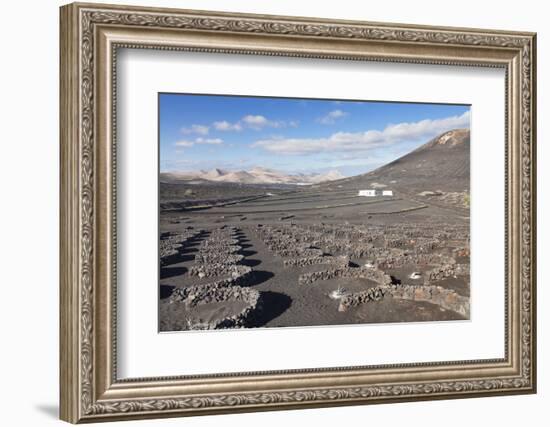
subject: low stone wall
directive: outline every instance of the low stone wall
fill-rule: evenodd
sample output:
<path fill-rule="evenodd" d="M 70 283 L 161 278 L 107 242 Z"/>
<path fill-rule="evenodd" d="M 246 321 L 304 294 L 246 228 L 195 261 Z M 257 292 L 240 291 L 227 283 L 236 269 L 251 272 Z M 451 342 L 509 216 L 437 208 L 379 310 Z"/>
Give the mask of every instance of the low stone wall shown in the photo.
<path fill-rule="evenodd" d="M 399 237 L 401 238 L 397 238 L 389 239 L 391 238 L 386 238 L 385 242 L 385 246 L 388 248 L 401 248 L 408 247 L 412 245 L 413 245 L 413 241 L 409 238 L 405 238 Z"/>
<path fill-rule="evenodd" d="M 300 242 L 296 240 L 289 238 L 279 238 L 275 239 L 274 238 L 270 239 L 267 239 L 263 241 L 269 249 L 273 252 L 277 253 L 280 251 L 287 250 L 289 247 L 298 246 Z"/>
<path fill-rule="evenodd" d="M 232 278 L 237 278 L 243 275 L 249 274 L 251 270 L 251 267 L 240 265 L 221 263 L 216 263 L 212 264 L 207 264 L 193 265 L 189 270 L 189 276 L 198 276 L 199 278 L 212 277 L 223 275 L 228 275 Z"/>
<path fill-rule="evenodd" d="M 383 248 L 374 248 L 373 244 L 368 244 L 357 242 L 340 242 L 336 241 L 334 242 L 326 243 L 322 246 L 326 252 L 334 254 L 337 253 L 344 253 L 353 258 L 367 258 L 365 257 L 373 258 L 386 250 Z"/>
<path fill-rule="evenodd" d="M 238 263 L 244 259 L 244 256 L 240 254 L 236 254 L 220 252 L 212 252 L 200 252 L 195 255 L 195 262 L 199 264 L 220 264 L 233 265 Z"/>
<path fill-rule="evenodd" d="M 289 257 L 306 255 L 300 253 L 301 248 L 313 248 L 318 251 L 320 255 L 324 253 L 335 254 L 342 253 L 355 258 L 362 258 L 368 256 L 372 257 L 380 253 L 384 249 L 374 248 L 372 242 L 378 237 L 369 235 L 367 232 L 359 232 L 349 230 L 326 230 L 326 226 L 317 225 L 283 226 L 278 227 L 266 226 L 257 227 L 255 230 L 257 234 L 270 250 L 283 257 Z"/>
<path fill-rule="evenodd" d="M 165 265 L 169 263 L 171 258 L 175 256 L 180 252 L 177 250 L 183 246 L 180 244 L 170 244 L 168 245 L 161 245 L 159 249 L 159 253 L 161 262 L 161 265 Z"/>
<path fill-rule="evenodd" d="M 383 287 L 373 287 L 363 291 L 346 295 L 341 298 L 339 306 L 337 311 L 343 312 L 347 311 L 349 308 L 373 301 L 378 301 L 384 298 L 385 292 Z"/>
<path fill-rule="evenodd" d="M 389 285 L 384 286 L 374 287 L 363 291 L 346 295 L 340 301 L 338 311 L 346 311 L 350 308 L 366 303 L 374 301 L 378 301 L 388 295 L 394 298 L 406 300 L 427 302 L 438 305 L 445 309 L 454 311 L 469 319 L 470 314 L 470 298 L 460 295 L 455 291 L 437 286 Z"/>
<path fill-rule="evenodd" d="M 287 259 L 283 261 L 285 267 L 293 266 L 298 267 L 302 267 L 311 265 L 326 264 L 338 265 L 342 267 L 348 267 L 350 263 L 349 257 L 345 256 L 315 256 L 313 257 L 309 257 L 295 258 Z"/>
<path fill-rule="evenodd" d="M 441 246 L 441 241 L 437 239 L 421 239 L 414 244 L 414 252 L 417 254 L 423 254 L 428 253 Z"/>
<path fill-rule="evenodd" d="M 381 269 L 388 269 L 397 268 L 409 265 L 414 265 L 418 266 L 423 265 L 437 265 L 454 263 L 454 259 L 438 254 L 403 254 L 399 255 L 380 256 L 376 260 L 376 265 Z"/>
<path fill-rule="evenodd" d="M 362 278 L 371 280 L 382 285 L 387 285 L 391 284 L 391 277 L 380 270 L 363 267 L 358 268 L 346 267 L 315 272 L 305 273 L 299 276 L 299 284 L 304 285 L 309 285 L 320 280 L 329 280 L 337 278 Z"/>
<path fill-rule="evenodd" d="M 427 285 L 422 286 L 404 285 L 392 285 L 388 287 L 388 292 L 395 298 L 407 300 L 422 301 L 429 302 L 440 306 L 445 309 L 454 311 L 462 315 L 468 319 L 470 315 L 470 298 L 460 295 L 456 292 L 450 289 L 442 288 L 441 286 Z"/>
<path fill-rule="evenodd" d="M 229 278 L 223 279 L 206 284 L 196 286 L 210 286 L 215 288 L 220 287 L 230 287 L 235 286 L 248 287 L 252 281 L 254 275 L 254 271 L 251 267 L 245 266 L 237 266 L 239 268 L 232 272 Z"/>
<path fill-rule="evenodd" d="M 191 270 L 195 271 L 197 275 L 200 273 L 207 276 L 212 276 L 217 275 L 217 272 L 222 271 L 224 266 L 236 265 L 244 259 L 244 256 L 237 253 L 243 249 L 236 235 L 238 230 L 233 227 L 222 227 L 222 228 L 212 231 L 206 240 L 201 243 L 195 256 L 195 261 L 197 265 L 193 266 Z"/>
<path fill-rule="evenodd" d="M 246 307 L 239 312 L 221 319 L 216 319 L 214 322 L 197 324 L 189 323 L 189 329 L 214 329 L 242 327 L 252 325 L 259 312 L 262 308 L 260 292 L 251 288 L 236 286 L 218 286 L 211 284 L 184 288 L 178 288 L 173 291 L 171 298 L 171 303 L 183 303 L 189 308 L 197 307 L 204 304 L 229 301 L 241 301 L 246 303 Z"/>
<path fill-rule="evenodd" d="M 317 256 L 318 257 L 323 256 L 324 252 L 320 249 L 309 247 L 294 247 L 296 248 L 291 248 L 277 251 L 277 254 L 282 257 L 313 257 Z"/>
<path fill-rule="evenodd" d="M 427 285 L 433 282 L 442 280 L 446 278 L 455 276 L 460 275 L 468 275 L 470 270 L 469 264 L 464 264 L 450 263 L 441 265 L 425 273 L 424 278 L 424 284 Z"/>
<path fill-rule="evenodd" d="M 160 262 L 162 266 L 170 264 L 172 262 L 176 261 L 180 249 L 190 240 L 203 233 L 203 230 L 195 230 L 189 229 L 182 232 L 178 232 L 164 233 L 161 237 L 159 243 L 159 250 Z"/>
<path fill-rule="evenodd" d="M 227 236 L 228 237 L 218 235 L 214 237 L 210 237 L 206 240 L 200 245 L 199 249 L 219 249 L 230 248 L 234 246 L 234 245 L 238 245 L 239 241 L 238 239 Z"/>

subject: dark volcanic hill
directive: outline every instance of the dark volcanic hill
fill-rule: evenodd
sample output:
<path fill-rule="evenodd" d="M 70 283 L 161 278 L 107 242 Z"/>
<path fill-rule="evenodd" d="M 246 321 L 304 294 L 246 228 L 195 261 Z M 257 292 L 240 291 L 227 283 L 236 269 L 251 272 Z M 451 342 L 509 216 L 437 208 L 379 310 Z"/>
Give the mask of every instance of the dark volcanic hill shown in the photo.
<path fill-rule="evenodd" d="M 413 151 L 371 172 L 327 183 L 321 184 L 320 187 L 333 190 L 342 189 L 366 189 L 373 188 L 415 193 L 425 191 L 464 192 L 469 191 L 470 183 L 470 129 L 455 129 L 440 135 Z"/>

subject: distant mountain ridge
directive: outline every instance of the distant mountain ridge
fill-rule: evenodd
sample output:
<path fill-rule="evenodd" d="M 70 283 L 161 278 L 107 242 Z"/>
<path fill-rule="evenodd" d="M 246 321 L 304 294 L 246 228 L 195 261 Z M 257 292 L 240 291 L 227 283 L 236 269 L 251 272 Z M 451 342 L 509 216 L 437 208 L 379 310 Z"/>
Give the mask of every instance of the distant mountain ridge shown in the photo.
<path fill-rule="evenodd" d="M 283 184 L 306 185 L 316 184 L 329 181 L 341 179 L 345 177 L 337 170 L 332 170 L 326 173 L 298 174 L 290 174 L 272 169 L 260 167 L 256 167 L 250 170 L 245 170 L 233 171 L 216 168 L 208 171 L 203 170 L 197 171 L 161 173 L 160 178 L 162 182 L 195 181 L 204 181 L 248 184 Z"/>

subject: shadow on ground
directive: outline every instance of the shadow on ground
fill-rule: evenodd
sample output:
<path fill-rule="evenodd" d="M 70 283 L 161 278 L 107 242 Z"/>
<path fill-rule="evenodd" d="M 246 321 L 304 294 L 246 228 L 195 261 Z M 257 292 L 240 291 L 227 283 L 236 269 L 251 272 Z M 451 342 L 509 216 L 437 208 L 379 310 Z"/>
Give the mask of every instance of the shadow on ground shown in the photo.
<path fill-rule="evenodd" d="M 250 281 L 247 285 L 248 286 L 255 286 L 260 284 L 274 277 L 274 273 L 268 271 L 258 270 L 254 270 Z"/>
<path fill-rule="evenodd" d="M 159 295 L 160 299 L 165 299 L 170 297 L 172 293 L 175 288 L 175 286 L 164 285 L 160 285 L 160 290 Z"/>
<path fill-rule="evenodd" d="M 268 291 L 263 291 L 261 294 L 261 299 L 262 309 L 251 326 L 254 327 L 258 327 L 265 326 L 267 323 L 276 318 L 286 311 L 291 306 L 292 302 L 291 297 L 283 293 Z"/>
<path fill-rule="evenodd" d="M 160 271 L 160 279 L 164 279 L 185 274 L 187 272 L 187 268 L 183 267 L 162 267 Z"/>
<path fill-rule="evenodd" d="M 251 267 L 255 267 L 261 264 L 261 260 L 255 259 L 244 259 L 239 263 L 245 266 Z"/>

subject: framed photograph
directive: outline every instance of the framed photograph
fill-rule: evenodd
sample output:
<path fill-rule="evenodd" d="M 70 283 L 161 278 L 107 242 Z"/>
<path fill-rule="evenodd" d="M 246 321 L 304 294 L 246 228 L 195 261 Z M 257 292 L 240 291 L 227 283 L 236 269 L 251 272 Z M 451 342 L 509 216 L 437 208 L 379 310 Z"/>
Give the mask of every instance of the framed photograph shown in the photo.
<path fill-rule="evenodd" d="M 61 7 L 61 217 L 60 350 L 61 418 L 72 423 L 221 413 L 529 393 L 536 392 L 536 327 L 535 34 L 529 33 L 89 4 L 73 4 Z"/>

